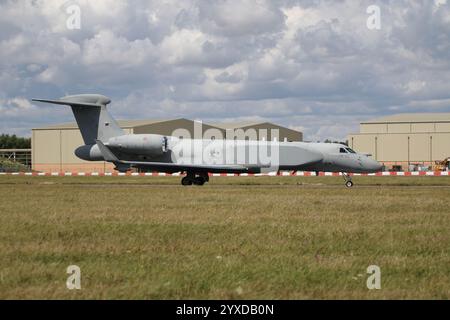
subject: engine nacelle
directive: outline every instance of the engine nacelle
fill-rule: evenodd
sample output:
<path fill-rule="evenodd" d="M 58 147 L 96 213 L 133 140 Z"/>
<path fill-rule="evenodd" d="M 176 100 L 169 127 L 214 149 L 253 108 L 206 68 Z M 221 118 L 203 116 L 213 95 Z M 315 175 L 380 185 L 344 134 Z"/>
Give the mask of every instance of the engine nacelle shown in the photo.
<path fill-rule="evenodd" d="M 120 152 L 129 154 L 133 154 L 153 156 L 159 156 L 167 151 L 167 137 L 161 135 L 153 134 L 131 134 L 129 135 L 124 135 L 116 137 L 110 138 L 106 144 L 109 147 Z"/>
<path fill-rule="evenodd" d="M 104 159 L 102 155 L 100 150 L 97 145 L 85 145 L 78 147 L 74 152 L 77 157 L 83 160 L 90 161 L 103 161 Z"/>

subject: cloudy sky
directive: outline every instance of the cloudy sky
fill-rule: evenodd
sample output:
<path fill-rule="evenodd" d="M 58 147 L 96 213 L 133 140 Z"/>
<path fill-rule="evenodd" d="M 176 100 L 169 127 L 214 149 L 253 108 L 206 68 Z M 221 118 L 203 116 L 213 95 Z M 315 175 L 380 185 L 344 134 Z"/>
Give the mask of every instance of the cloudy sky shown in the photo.
<path fill-rule="evenodd" d="M 348 133 L 358 131 L 359 121 L 399 112 L 450 112 L 450 4 L 444 0 L 402 1 L 366 1 L 216 0 L 183 1 L 111 0 L 88 1 L 24 0 L 12 1 L 0 0 L 0 132 L 30 135 L 30 128 L 73 120 L 70 110 L 62 107 L 32 104 L 31 98 L 57 98 L 67 94 L 86 93 L 102 93 L 112 98 L 111 112 L 117 119 L 162 118 L 184 117 L 206 121 L 266 120 L 304 131 L 305 140 L 344 139 Z M 367 8 L 373 4 L 380 8 L 380 29 L 369 29 Z M 66 10 L 73 5 L 80 7 L 80 29 L 69 29 L 66 24 L 72 16 Z"/>

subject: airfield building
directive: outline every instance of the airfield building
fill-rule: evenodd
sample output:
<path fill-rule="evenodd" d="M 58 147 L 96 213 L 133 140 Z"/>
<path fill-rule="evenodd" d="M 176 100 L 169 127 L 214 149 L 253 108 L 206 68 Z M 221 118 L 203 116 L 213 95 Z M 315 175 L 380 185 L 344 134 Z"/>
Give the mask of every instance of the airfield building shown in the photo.
<path fill-rule="evenodd" d="M 431 169 L 436 161 L 441 161 L 450 156 L 450 113 L 416 113 L 410 114 L 406 113 L 388 116 L 377 119 L 366 121 L 360 123 L 360 133 L 352 134 L 348 135 L 348 142 L 350 147 L 359 152 L 368 153 L 372 154 L 373 158 L 384 164 L 387 170 L 404 171 L 422 170 L 426 168 Z"/>
<path fill-rule="evenodd" d="M 78 126 L 75 122 L 72 123 L 60 124 L 32 129 L 32 169 L 36 171 L 47 172 L 113 172 L 113 165 L 104 161 L 92 162 L 81 160 L 75 156 L 74 151 L 77 147 L 84 145 Z M 225 137 L 228 129 L 241 129 L 250 134 L 244 139 L 257 140 L 272 140 L 276 137 L 272 137 L 273 129 L 278 129 L 278 139 L 281 141 L 302 141 L 302 133 L 291 129 L 267 122 L 228 123 L 216 124 L 211 124 L 201 123 L 191 120 L 180 118 L 181 119 L 153 120 L 129 120 L 117 121 L 127 134 L 152 134 L 171 135 L 179 133 L 185 137 L 187 133 L 193 138 L 200 130 L 202 137 L 208 131 L 211 139 Z M 268 135 L 260 134 L 265 128 Z M 256 136 L 251 134 L 255 128 Z"/>

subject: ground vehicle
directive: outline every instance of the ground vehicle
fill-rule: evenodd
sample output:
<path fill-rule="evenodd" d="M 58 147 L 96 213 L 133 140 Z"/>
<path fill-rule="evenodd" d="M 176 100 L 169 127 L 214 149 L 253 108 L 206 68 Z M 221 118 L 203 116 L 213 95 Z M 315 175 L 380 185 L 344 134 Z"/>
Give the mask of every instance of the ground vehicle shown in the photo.
<path fill-rule="evenodd" d="M 450 157 L 448 157 L 441 161 L 435 161 L 435 163 L 433 167 L 434 171 L 446 171 L 450 169 Z"/>

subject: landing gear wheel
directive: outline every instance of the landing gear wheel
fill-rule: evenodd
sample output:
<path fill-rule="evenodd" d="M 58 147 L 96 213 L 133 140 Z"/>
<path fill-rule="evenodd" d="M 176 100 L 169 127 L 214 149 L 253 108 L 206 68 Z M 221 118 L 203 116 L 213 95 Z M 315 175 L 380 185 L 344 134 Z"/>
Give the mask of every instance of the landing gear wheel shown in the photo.
<path fill-rule="evenodd" d="M 187 177 L 183 177 L 181 181 L 181 184 L 184 186 L 192 185 L 193 183 L 192 179 L 190 178 L 192 177 L 185 176 Z"/>
<path fill-rule="evenodd" d="M 343 172 L 342 174 L 345 181 L 345 185 L 347 188 L 351 188 L 353 185 L 352 179 L 351 175 L 348 174 Z"/>
<path fill-rule="evenodd" d="M 209 176 L 206 174 L 202 173 L 195 175 L 197 174 L 192 173 L 188 173 L 185 177 L 182 178 L 181 183 L 183 186 L 194 185 L 202 186 L 203 185 L 207 182 L 209 181 Z"/>
<path fill-rule="evenodd" d="M 204 177 L 200 176 L 196 177 L 195 177 L 193 181 L 194 184 L 196 185 L 200 185 L 200 186 L 205 184 L 206 180 Z"/>

